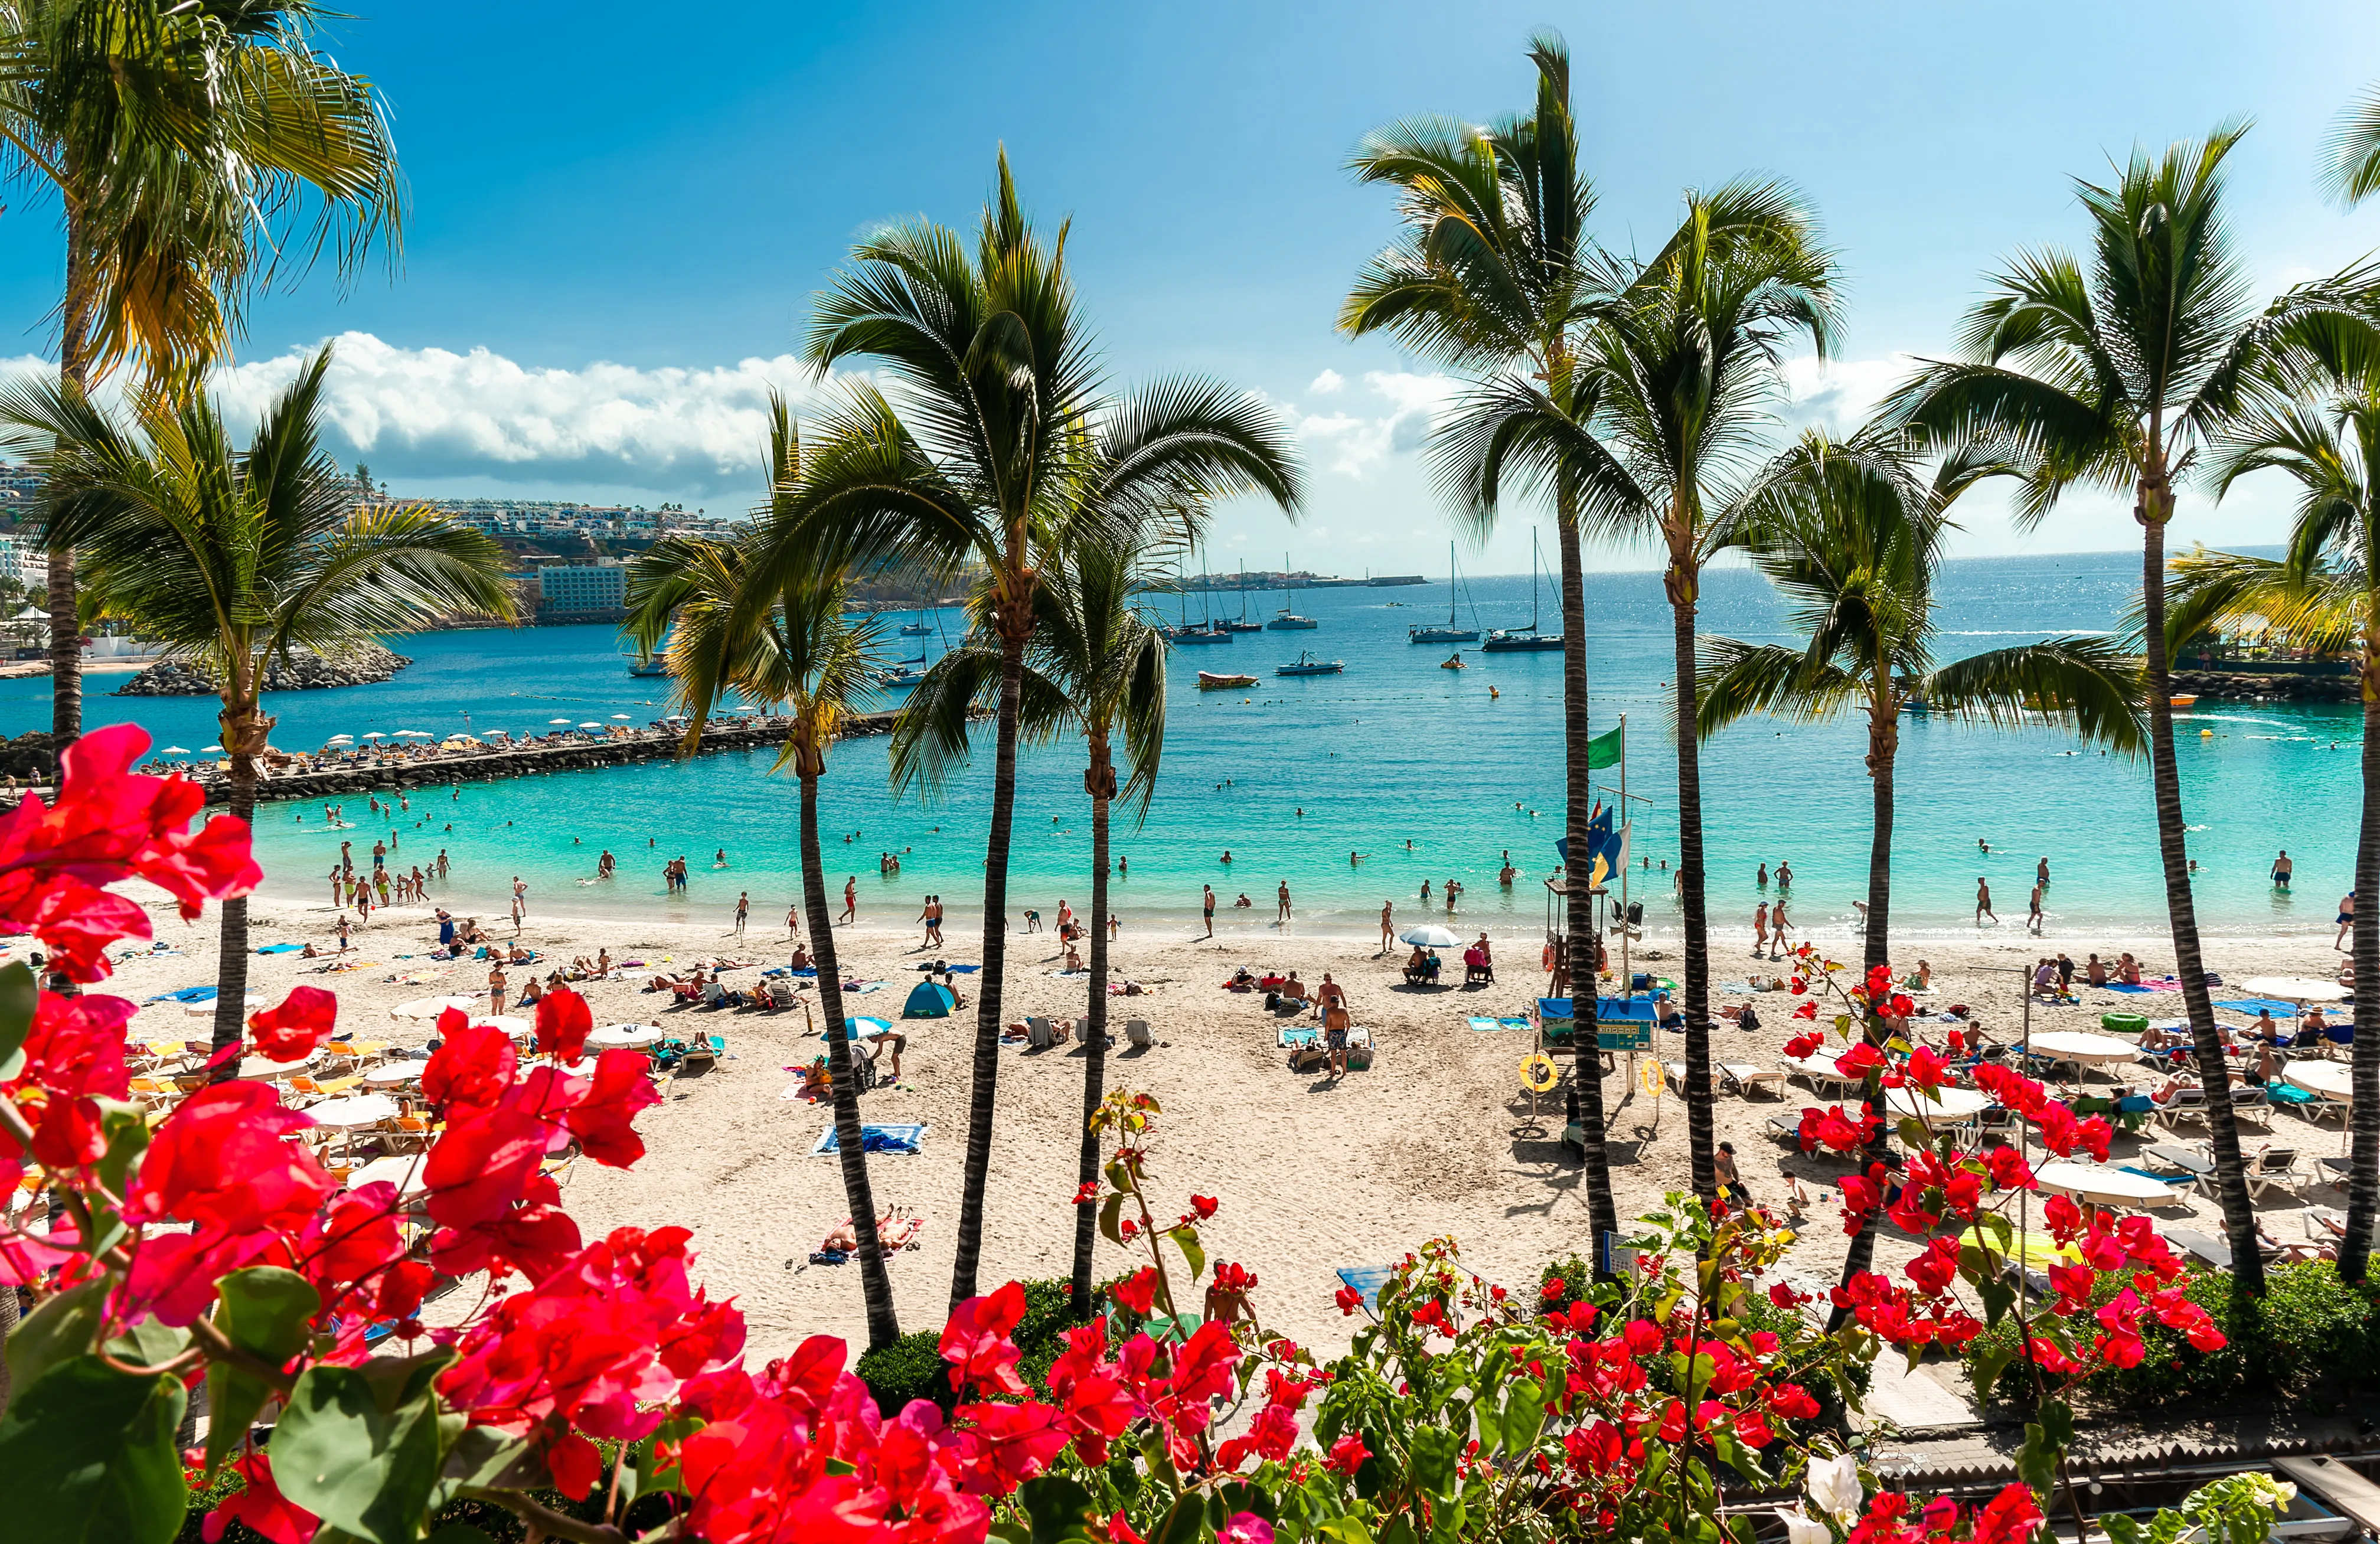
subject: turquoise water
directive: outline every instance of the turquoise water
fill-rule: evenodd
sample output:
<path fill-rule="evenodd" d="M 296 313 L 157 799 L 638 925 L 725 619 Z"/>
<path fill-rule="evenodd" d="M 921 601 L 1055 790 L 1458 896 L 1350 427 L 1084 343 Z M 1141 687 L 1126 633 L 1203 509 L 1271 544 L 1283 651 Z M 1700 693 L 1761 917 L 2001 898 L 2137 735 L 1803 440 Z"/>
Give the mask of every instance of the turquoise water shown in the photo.
<path fill-rule="evenodd" d="M 1410 920 L 1421 881 L 1462 881 L 1464 918 L 1490 928 L 1536 923 L 1560 822 L 1560 655 L 1466 655 L 1473 669 L 1441 671 L 1448 648 L 1409 645 L 1404 628 L 1443 614 L 1444 589 L 1305 590 L 1296 601 L 1318 631 L 1240 635 L 1232 644 L 1178 651 L 1163 776 L 1146 826 L 1116 834 L 1130 869 L 1112 892 L 1128 926 L 1193 919 L 1204 881 L 1222 896 L 1221 923 L 1270 922 L 1275 884 L 1289 881 L 1303 928 L 1366 930 L 1385 899 Z M 758 920 L 777 919 L 797 890 L 795 792 L 764 753 L 462 786 L 460 798 L 421 794 L 394 828 L 407 865 L 446 848 L 455 868 L 449 904 L 501 914 L 516 873 L 528 881 L 534 908 L 724 918 L 747 887 Z M 2163 912 L 2145 765 L 2080 752 L 2052 729 L 2012 732 L 1911 720 L 1903 726 L 1896 869 L 1896 935 L 1968 934 L 1976 876 L 1987 875 L 2009 933 L 2020 928 L 2035 858 L 2050 857 L 2049 936 L 2087 943 L 2090 929 L 2152 929 Z M 2182 720 L 2180 753 L 2204 925 L 2229 933 L 2323 932 L 2349 880 L 2358 801 L 2359 713 L 2350 706 L 2213 708 Z M 646 722 L 662 711 L 656 682 L 627 677 L 608 626 L 433 634 L 392 640 L 418 663 L 384 686 L 273 695 L 277 745 L 310 748 L 337 732 L 542 730 L 549 720 Z M 1864 890 L 1869 799 L 1858 723 L 1814 726 L 1747 723 L 1705 746 L 1704 777 L 1714 926 L 1748 935 L 1755 865 L 1791 859 L 1799 927 L 1842 928 Z M 929 891 L 964 915 L 979 888 L 990 767 L 988 727 L 978 766 L 938 808 L 890 796 L 881 738 L 838 747 L 822 796 L 832 881 L 857 876 L 863 920 L 906 923 Z M 1636 855 L 1675 860 L 1674 750 L 1666 720 L 1671 633 L 1657 574 L 1592 576 L 1594 718 L 1599 729 L 1628 714 Z M 1944 658 L 2057 633 L 2110 629 L 2137 586 L 2137 558 L 2088 554 L 1954 562 L 1943 579 Z M 1058 747 L 1025 756 L 1011 893 L 1016 909 L 1087 902 L 1088 821 L 1077 752 Z M 367 850 L 375 830 L 323 831 L 318 807 L 266 806 L 258 828 L 271 890 L 312 898 L 346 835 Z M 1727 570 L 1708 576 L 1704 628 L 1754 639 L 1783 638 L 1783 608 L 1756 575 Z M 90 723 L 140 722 L 164 746 L 214 743 L 212 701 L 92 696 Z M 1470 592 L 1486 626 L 1527 621 L 1526 577 L 1473 580 Z M 48 723 L 45 680 L 0 682 L 0 725 L 12 734 Z M 1305 648 L 1347 663 L 1344 675 L 1280 680 L 1269 673 Z M 1637 876 L 1655 932 L 1675 926 L 1669 875 Z M 2264 877 L 2277 846 L 2298 858 L 2297 894 L 2275 895 Z M 1257 688 L 1200 694 L 1197 669 L 1258 674 Z M 689 857 L 690 893 L 665 894 L 662 862 Z M 590 882 L 605 845 L 621 857 L 615 880 Z M 1508 893 L 1494 879 L 1507 849 L 1524 878 Z M 900 850 L 905 872 L 884 880 L 876 859 Z"/>

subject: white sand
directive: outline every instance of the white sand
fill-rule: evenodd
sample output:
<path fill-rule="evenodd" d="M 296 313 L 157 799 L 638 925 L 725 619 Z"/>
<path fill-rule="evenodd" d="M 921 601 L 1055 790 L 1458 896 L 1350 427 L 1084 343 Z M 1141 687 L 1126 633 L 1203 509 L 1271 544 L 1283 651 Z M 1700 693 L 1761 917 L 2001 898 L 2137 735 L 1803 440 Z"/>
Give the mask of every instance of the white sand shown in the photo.
<path fill-rule="evenodd" d="M 1154 996 L 1112 999 L 1109 1086 L 1149 1090 L 1166 1108 L 1151 1166 L 1165 1203 L 1184 1209 L 1193 1189 L 1222 1199 L 1207 1234 L 1210 1254 L 1254 1269 L 1266 1321 L 1322 1348 L 1343 1345 L 1349 1329 L 1332 1303 L 1335 1267 L 1385 1263 L 1434 1234 L 1453 1234 L 1474 1268 L 1513 1287 L 1531 1285 L 1544 1259 L 1588 1247 L 1581 1172 L 1560 1155 L 1560 1092 L 1542 1098 L 1534 1126 L 1518 1076 L 1526 1034 L 1471 1032 L 1466 1016 L 1524 1014 L 1542 985 L 1536 938 L 1500 938 L 1500 985 L 1414 992 L 1368 941 L 1244 933 L 1211 942 L 1127 929 L 1113 953 L 1118 973 L 1155 986 Z M 865 1340 L 856 1267 L 808 1267 L 807 1258 L 846 1212 L 836 1160 L 809 1155 L 830 1111 L 780 1096 L 823 1046 L 800 1014 L 672 1011 L 638 974 L 587 988 L 598 1023 L 649 1020 L 724 1035 L 730 1052 L 712 1074 L 677 1081 L 639 1123 L 651 1150 L 635 1172 L 576 1164 L 565 1200 L 589 1234 L 624 1223 L 691 1226 L 709 1285 L 741 1299 L 758 1355 L 776 1355 L 814 1331 Z M 877 1200 L 926 1217 L 922 1244 L 891 1267 L 905 1329 L 939 1327 L 947 1303 L 965 1143 L 976 985 L 962 976 L 971 1004 L 950 1020 L 910 1021 L 901 1084 L 864 1096 L 866 1120 L 929 1123 L 923 1156 L 870 1159 Z M 1071 1257 L 1082 1061 L 1074 1045 L 1038 1055 L 1003 1048 L 981 1281 L 1065 1276 Z M 327 977 L 294 954 L 254 958 L 250 980 L 271 1002 L 300 981 L 337 991 L 346 1034 L 419 1045 L 428 1029 L 386 1016 L 398 1001 L 483 987 L 486 967 L 459 961 L 433 985 L 390 982 L 392 973 L 420 967 L 435 927 L 424 912 L 377 913 L 355 956 L 371 967 Z M 1288 1073 L 1262 998 L 1218 990 L 1238 964 L 1334 973 L 1382 1047 L 1375 1067 L 1339 1080 Z M 1621 1217 L 1633 1217 L 1688 1182 L 1683 1106 L 1627 1093 L 1626 1064 L 1605 1083 Z M 1998 1039 L 2016 1038 L 2021 977 L 2042 948 L 2012 927 L 1973 944 L 1925 946 L 1940 990 L 1928 1004 L 1972 1003 Z M 532 918 L 524 941 L 563 960 L 598 948 L 681 969 L 726 947 L 716 932 L 647 922 Z M 837 932 L 844 974 L 886 979 L 883 991 L 847 999 L 850 1012 L 896 1019 L 921 959 L 976 960 L 979 939 L 953 921 L 944 949 L 921 952 L 914 930 Z M 111 989 L 136 999 L 214 979 L 215 917 L 187 929 L 163 909 L 156 930 L 184 954 L 122 966 Z M 1798 1083 L 1782 1100 L 1721 1096 L 1718 1121 L 1758 1198 L 1774 1199 L 1780 1146 L 1763 1133 L 1767 1116 L 1817 1101 Z M 1012 935 L 1004 1017 L 1080 1012 L 1085 986 L 1057 978 L 1054 937 Z M 2323 941 L 2210 942 L 2209 966 L 2234 982 L 2257 973 L 2332 974 L 2338 958 Z M 328 941 L 334 918 L 322 902 L 258 899 L 252 942 Z M 2097 1028 L 2102 1011 L 2178 1015 L 2180 995 L 2124 996 L 2084 991 L 2082 1006 L 2035 1010 L 2035 1028 Z M 1759 997 L 1762 1031 L 1716 1030 L 1718 1059 L 1777 1065 L 1792 1000 Z M 1823 1199 L 1786 1268 L 1830 1280 L 1844 1246 L 1834 1208 Z M 2134 949 L 2155 973 L 2170 967 L 2170 948 L 2153 937 L 2050 938 L 2046 952 Z M 2314 1125 L 2276 1115 L 2276 1142 L 2318 1157 L 2341 1150 L 2338 1118 Z M 142 1009 L 134 1034 L 161 1039 L 207 1034 L 207 1024 L 171 1003 Z M 1732 930 L 1715 954 L 1715 983 L 1760 968 Z M 1135 1055 L 1122 1043 L 1125 1016 L 1148 1018 L 1162 1046 Z M 2274 1196 L 2272 1231 L 2288 1241 L 2303 1237 L 2295 1201 Z M 757 920 L 747 954 L 781 964 L 783 937 Z M 1793 1154 L 1795 1169 L 1822 1190 L 1842 1164 Z M 1130 1262 L 1102 1241 L 1098 1269 L 1111 1274 Z M 1898 1264 L 1909 1248 L 1887 1234 L 1879 1261 Z M 2161 1137 L 2118 1139 L 2118 1161 Z M 2203 1198 L 2196 1220 L 2165 1218 L 2218 1233 Z M 1641 966 L 1675 975 L 1675 951 Z M 1660 1051 L 1675 1058 L 1682 1037 L 1661 1035 Z M 2342 1191 L 2315 1190 L 2313 1200 L 2343 1205 Z M 2145 1067 L 2117 1071 L 2144 1087 Z"/>

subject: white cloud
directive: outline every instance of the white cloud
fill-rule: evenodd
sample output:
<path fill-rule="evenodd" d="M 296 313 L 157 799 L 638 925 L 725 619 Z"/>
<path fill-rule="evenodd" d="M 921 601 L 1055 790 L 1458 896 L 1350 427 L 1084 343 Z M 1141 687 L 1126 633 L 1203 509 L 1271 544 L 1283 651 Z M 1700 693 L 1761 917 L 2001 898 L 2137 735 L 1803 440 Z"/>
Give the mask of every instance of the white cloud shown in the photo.
<path fill-rule="evenodd" d="M 1787 360 L 1783 372 L 1789 398 L 1783 416 L 1794 428 L 1819 426 L 1837 435 L 1849 434 L 1868 419 L 1891 390 L 1912 371 L 1916 362 L 1911 356 L 1898 355 L 1883 359 L 1823 360 L 1805 356 Z"/>
<path fill-rule="evenodd" d="M 1344 384 L 1344 378 L 1334 370 L 1325 368 L 1309 385 L 1308 392 L 1313 395 L 1333 395 L 1341 391 Z"/>
<path fill-rule="evenodd" d="M 1343 410 L 1301 416 L 1297 426 L 1314 462 L 1349 477 L 1361 478 L 1387 455 L 1417 450 L 1425 441 L 1436 414 L 1461 388 L 1452 377 L 1376 371 L 1365 372 L 1363 384 L 1381 404 L 1380 410 L 1369 415 Z"/>

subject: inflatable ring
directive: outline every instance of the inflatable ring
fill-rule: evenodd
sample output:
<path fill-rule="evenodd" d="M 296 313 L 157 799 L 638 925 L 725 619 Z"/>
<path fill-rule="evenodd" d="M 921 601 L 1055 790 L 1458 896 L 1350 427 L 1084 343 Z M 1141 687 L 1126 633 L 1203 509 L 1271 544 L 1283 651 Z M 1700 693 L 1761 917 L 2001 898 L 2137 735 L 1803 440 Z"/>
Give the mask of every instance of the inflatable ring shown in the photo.
<path fill-rule="evenodd" d="M 1536 1052 L 1524 1059 L 1520 1064 L 1521 1076 L 1524 1087 L 1533 1092 L 1543 1093 L 1550 1091 L 1559 1080 L 1559 1073 L 1552 1060 L 1542 1052 Z"/>

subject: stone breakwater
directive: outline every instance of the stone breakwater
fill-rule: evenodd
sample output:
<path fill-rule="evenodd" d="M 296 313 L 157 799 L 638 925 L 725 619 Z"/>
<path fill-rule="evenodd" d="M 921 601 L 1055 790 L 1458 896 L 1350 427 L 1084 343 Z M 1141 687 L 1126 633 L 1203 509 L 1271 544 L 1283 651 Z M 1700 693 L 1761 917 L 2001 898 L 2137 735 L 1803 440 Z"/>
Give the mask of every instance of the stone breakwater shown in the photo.
<path fill-rule="evenodd" d="M 2234 700 L 2353 701 L 2360 694 L 2360 678 L 2350 669 L 2315 672 L 2176 670 L 2171 675 L 2172 690 L 2209 698 Z"/>
<path fill-rule="evenodd" d="M 386 682 L 413 662 L 376 643 L 364 642 L 331 657 L 296 649 L 286 663 L 275 660 L 267 664 L 263 687 L 267 691 L 325 688 Z M 221 682 L 211 667 L 196 661 L 176 659 L 163 661 L 136 675 L 113 696 L 212 696 L 220 693 Z"/>
<path fill-rule="evenodd" d="M 258 801 L 310 800 L 624 765 L 675 757 L 683 741 L 677 734 L 645 729 L 613 738 L 565 740 L 553 743 L 442 751 L 419 759 L 393 758 L 293 771 L 265 769 L 257 787 Z M 718 725 L 705 732 L 698 755 L 780 746 L 791 735 L 792 721 L 779 718 Z M 887 712 L 855 717 L 844 725 L 845 737 L 890 733 L 894 715 Z M 211 764 L 190 773 L 213 803 L 227 798 L 228 777 Z"/>

